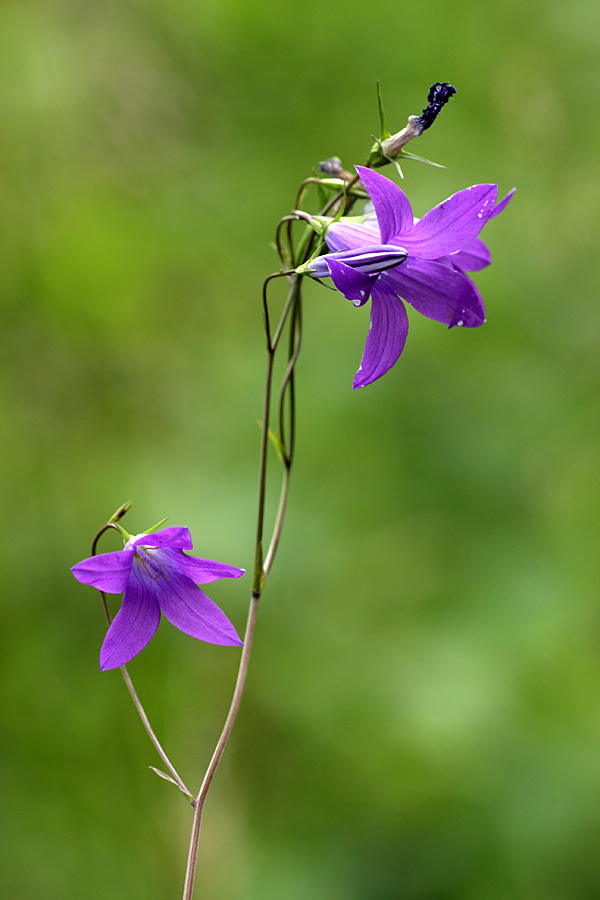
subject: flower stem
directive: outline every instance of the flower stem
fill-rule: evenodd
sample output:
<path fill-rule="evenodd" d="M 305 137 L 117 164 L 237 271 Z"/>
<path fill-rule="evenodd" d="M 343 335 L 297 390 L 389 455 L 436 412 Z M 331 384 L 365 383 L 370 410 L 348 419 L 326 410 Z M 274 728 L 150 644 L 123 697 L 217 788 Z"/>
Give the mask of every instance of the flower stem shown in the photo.
<path fill-rule="evenodd" d="M 194 813 L 184 887 L 183 900 L 191 900 L 193 892 L 197 862 L 199 838 L 203 811 L 207 794 L 230 736 L 239 708 L 244 688 L 248 667 L 260 595 L 260 591 L 253 591 L 251 598 L 239 669 L 232 700 L 225 724 L 209 765 L 200 790 L 194 805 Z"/>
<path fill-rule="evenodd" d="M 179 788 L 190 800 L 194 804 L 194 797 L 185 784 L 170 761 L 151 726 L 150 722 L 135 689 L 134 685 L 125 665 L 120 668 L 125 683 L 141 721 L 156 750 L 175 783 Z M 92 556 L 96 555 L 98 541 L 107 530 L 116 528 L 113 520 L 109 520 L 95 536 L 92 546 Z M 109 626 L 113 623 L 106 598 L 105 592 L 100 590 L 105 615 Z"/>
<path fill-rule="evenodd" d="M 154 746 L 173 779 L 181 791 L 189 798 L 193 805 L 195 801 L 193 795 L 186 786 L 171 763 L 154 732 L 151 726 L 148 718 L 137 694 L 130 676 L 124 664 L 120 669 L 124 680 L 133 702 L 144 727 L 148 734 Z"/>

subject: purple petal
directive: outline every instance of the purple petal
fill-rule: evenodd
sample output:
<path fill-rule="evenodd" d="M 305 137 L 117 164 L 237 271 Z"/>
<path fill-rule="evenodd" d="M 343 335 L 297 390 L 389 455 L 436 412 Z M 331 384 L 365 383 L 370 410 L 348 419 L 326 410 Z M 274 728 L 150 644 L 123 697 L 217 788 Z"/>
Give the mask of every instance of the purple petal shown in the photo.
<path fill-rule="evenodd" d="M 506 207 L 516 192 L 516 188 L 512 188 L 508 193 L 502 200 L 498 202 L 490 216 L 492 218 L 500 214 Z"/>
<path fill-rule="evenodd" d="M 401 244 L 410 254 L 425 259 L 434 259 L 448 255 L 460 249 L 478 235 L 492 213 L 497 193 L 497 185 L 483 184 L 467 188 L 455 194 L 431 210 L 415 224 L 410 233 L 392 242 Z"/>
<path fill-rule="evenodd" d="M 213 601 L 189 578 L 173 567 L 165 570 L 165 578 L 161 578 L 154 582 L 157 597 L 164 615 L 179 630 L 200 640 L 221 645 L 238 645 L 242 644 L 233 626 L 225 615 Z"/>
<path fill-rule="evenodd" d="M 168 547 L 192 550 L 193 544 L 189 530 L 185 527 L 169 527 L 150 534 L 145 533 L 135 536 L 130 546 L 159 547 Z"/>
<path fill-rule="evenodd" d="M 480 326 L 485 320 L 485 309 L 479 293 L 471 280 L 465 275 L 441 262 L 414 258 L 410 258 L 402 266 L 381 275 L 379 287 L 404 299 L 422 314 L 429 318 L 446 324 L 450 327 L 457 325 L 468 327 Z"/>
<path fill-rule="evenodd" d="M 393 182 L 384 176 L 365 167 L 357 166 L 355 167 L 373 203 L 381 234 L 381 242 L 385 244 L 389 243 L 391 239 L 402 235 L 413 227 L 413 214 L 410 204 L 403 191 Z"/>
<path fill-rule="evenodd" d="M 100 666 L 102 671 L 116 668 L 128 662 L 146 646 L 154 635 L 160 621 L 160 608 L 155 595 L 157 582 L 151 580 L 140 562 L 136 559 L 131 570 L 131 577 L 121 607 L 109 629 L 102 646 L 100 656 Z"/>
<path fill-rule="evenodd" d="M 368 223 L 348 222 L 341 221 L 332 223 L 328 228 L 325 235 L 325 239 L 329 249 L 335 252 L 347 250 L 359 250 L 366 246 L 381 243 L 380 234 L 375 219 L 370 219 Z"/>
<path fill-rule="evenodd" d="M 221 563 L 216 561 L 189 556 L 178 550 L 169 551 L 172 560 L 171 564 L 176 566 L 178 570 L 196 584 L 207 584 L 222 578 L 238 578 L 245 574 L 245 570 L 231 565 Z"/>
<path fill-rule="evenodd" d="M 336 287 L 347 299 L 351 301 L 357 306 L 361 306 L 368 300 L 378 276 L 368 275 L 363 274 L 335 259 L 328 257 L 327 262 L 331 277 Z"/>
<path fill-rule="evenodd" d="M 361 363 L 353 382 L 354 389 L 366 386 L 380 377 L 392 367 L 402 352 L 408 332 L 408 319 L 404 305 L 393 293 L 382 290 L 381 280 L 373 290 L 371 310 L 371 322 Z"/>
<path fill-rule="evenodd" d="M 454 266 L 460 270 L 472 272 L 481 270 L 491 264 L 491 254 L 485 243 L 479 238 L 475 238 L 464 246 L 462 250 L 456 252 L 447 257 Z"/>
<path fill-rule="evenodd" d="M 129 550 L 115 551 L 97 555 L 84 560 L 72 567 L 73 574 L 80 583 L 90 585 L 107 593 L 118 594 L 126 590 L 130 576 L 135 550 Z"/>

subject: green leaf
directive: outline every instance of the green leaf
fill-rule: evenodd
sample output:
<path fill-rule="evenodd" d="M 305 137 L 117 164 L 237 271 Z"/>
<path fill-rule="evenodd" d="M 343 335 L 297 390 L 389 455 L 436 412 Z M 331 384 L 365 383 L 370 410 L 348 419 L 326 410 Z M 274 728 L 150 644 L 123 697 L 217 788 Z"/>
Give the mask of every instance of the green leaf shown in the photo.
<path fill-rule="evenodd" d="M 175 785 L 190 801 L 193 806 L 194 802 L 194 798 L 188 791 L 183 789 L 171 776 L 158 769 L 153 766 L 148 767 L 158 776 L 162 779 L 167 781 Z"/>
<path fill-rule="evenodd" d="M 152 771 L 161 778 L 165 780 L 170 782 L 179 788 L 179 786 L 175 780 L 171 776 L 152 766 L 148 766 Z"/>
<path fill-rule="evenodd" d="M 278 436 L 270 429 L 269 430 L 268 435 L 271 442 L 274 447 L 281 462 L 285 464 L 285 450 L 284 446 Z"/>

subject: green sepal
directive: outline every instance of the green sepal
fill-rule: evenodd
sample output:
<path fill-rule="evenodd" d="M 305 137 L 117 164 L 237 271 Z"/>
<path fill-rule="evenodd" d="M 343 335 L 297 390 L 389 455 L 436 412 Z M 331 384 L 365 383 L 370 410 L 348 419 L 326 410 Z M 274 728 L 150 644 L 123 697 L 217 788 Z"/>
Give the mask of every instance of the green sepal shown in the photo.
<path fill-rule="evenodd" d="M 149 529 L 148 529 L 143 533 L 148 534 L 158 531 L 162 525 L 163 525 L 167 522 L 169 517 L 166 517 L 155 525 Z"/>
<path fill-rule="evenodd" d="M 337 288 L 334 287 L 325 283 L 321 278 L 315 278 L 313 275 L 312 279 L 313 281 L 330 290 L 334 292 L 337 292 Z"/>
<path fill-rule="evenodd" d="M 381 137 L 380 140 L 384 140 L 390 137 L 391 133 L 389 130 L 384 109 L 382 96 L 379 79 L 377 82 L 377 93 L 379 113 Z"/>
<path fill-rule="evenodd" d="M 296 268 L 296 273 L 301 275 L 306 273 L 310 274 L 309 270 L 311 262 L 322 254 L 322 250 L 327 245 L 322 241 L 321 241 L 315 251 L 307 261 Z"/>
<path fill-rule="evenodd" d="M 401 178 L 404 178 L 403 173 L 397 161 L 386 155 L 383 150 L 381 140 L 373 136 L 374 142 L 375 142 L 370 152 L 367 165 L 372 168 L 380 168 L 391 163 L 395 164 Z"/>
<path fill-rule="evenodd" d="M 132 538 L 132 534 L 131 536 L 124 528 L 123 530 L 122 526 L 117 522 L 112 523 L 114 524 L 116 528 L 120 533 L 125 543 Z"/>
<path fill-rule="evenodd" d="M 445 169 L 445 166 L 437 163 L 428 159 L 411 153 L 407 151 L 401 150 L 399 155 L 406 159 L 410 159 L 414 161 L 420 162 L 431 166 L 440 168 Z"/>

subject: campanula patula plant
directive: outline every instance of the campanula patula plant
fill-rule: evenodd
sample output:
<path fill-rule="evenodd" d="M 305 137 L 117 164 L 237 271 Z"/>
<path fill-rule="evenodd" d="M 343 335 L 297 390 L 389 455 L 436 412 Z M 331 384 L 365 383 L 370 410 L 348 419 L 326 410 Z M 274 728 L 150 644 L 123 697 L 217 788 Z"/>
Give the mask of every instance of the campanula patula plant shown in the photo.
<path fill-rule="evenodd" d="M 450 83 L 438 82 L 429 89 L 428 104 L 419 116 L 410 116 L 405 129 L 391 135 L 379 91 L 380 135 L 368 153 L 366 164 L 346 170 L 337 156 L 325 161 L 300 186 L 288 213 L 278 222 L 275 233 L 280 265 L 266 278 L 261 291 L 266 351 L 266 375 L 262 408 L 255 546 L 244 567 L 252 567 L 249 610 L 242 642 L 229 618 L 200 587 L 220 579 L 237 579 L 244 575 L 244 568 L 191 555 L 192 537 L 186 527 L 158 525 L 131 536 L 120 523 L 131 504 L 124 504 L 107 520 L 93 540 L 91 556 L 73 566 L 73 575 L 82 583 L 96 588 L 102 596 L 108 629 L 100 650 L 101 670 L 120 669 L 139 716 L 167 772 L 154 770 L 178 787 L 192 807 L 191 831 L 183 894 L 185 900 L 193 897 L 201 823 L 207 795 L 232 731 L 245 685 L 260 601 L 277 554 L 287 508 L 296 442 L 296 366 L 302 347 L 302 289 L 306 278 L 315 279 L 340 293 L 340 316 L 345 300 L 358 309 L 370 304 L 370 322 L 362 358 L 352 386 L 362 389 L 389 373 L 404 350 L 409 324 L 406 303 L 427 318 L 452 328 L 477 328 L 487 320 L 484 302 L 470 274 L 491 264 L 490 251 L 479 235 L 492 219 L 505 209 L 515 190 L 498 202 L 498 186 L 486 183 L 467 186 L 417 218 L 412 209 L 419 201 L 377 170 L 389 163 L 402 178 L 401 161 L 430 162 L 409 152 L 405 147 L 429 128 L 456 91 Z M 125 665 L 149 645 L 163 615 L 176 628 L 199 641 L 241 648 L 239 671 L 223 729 L 199 788 L 190 791 L 157 738 Z M 272 443 L 281 464 L 281 494 L 273 522 L 266 517 L 268 448 Z M 122 550 L 98 553 L 99 539 L 109 530 L 118 530 L 123 540 Z M 272 313 L 271 291 L 284 284 L 288 290 L 279 316 Z M 120 608 L 113 619 L 105 594 L 124 594 Z M 283 357 L 283 375 L 277 385 L 274 378 L 276 357 Z"/>

